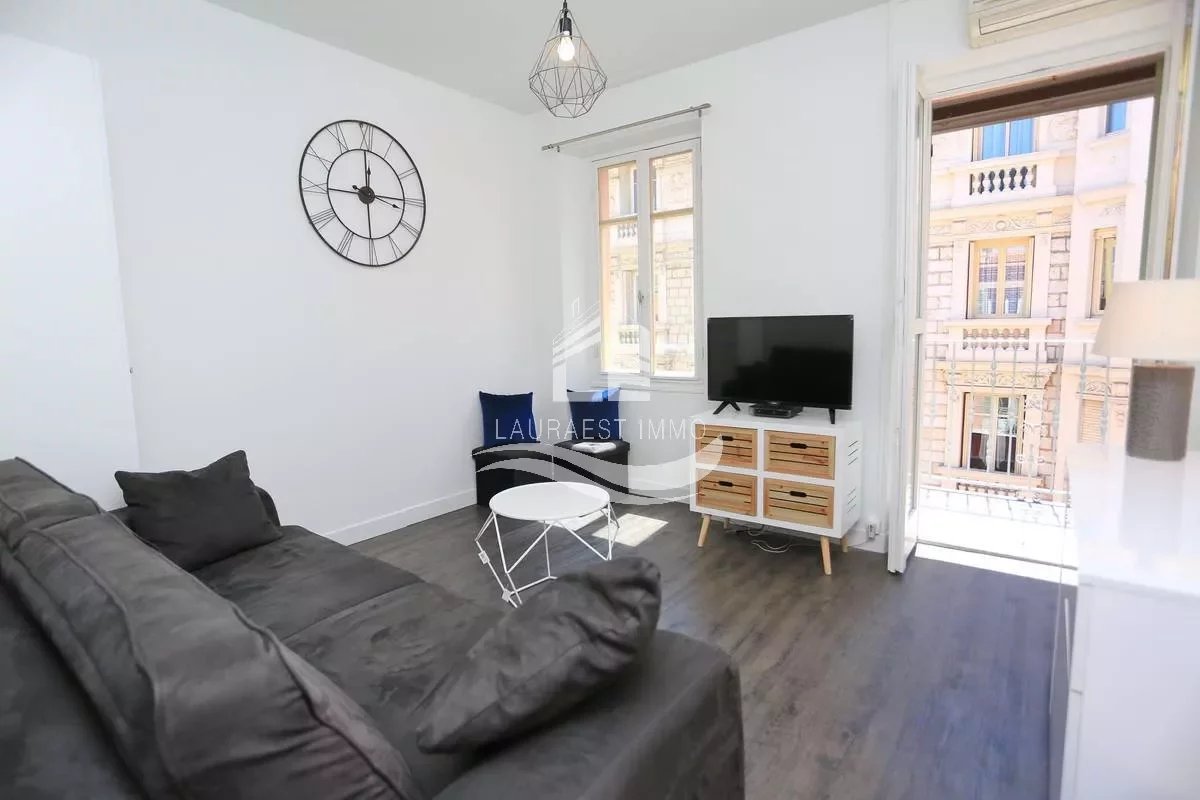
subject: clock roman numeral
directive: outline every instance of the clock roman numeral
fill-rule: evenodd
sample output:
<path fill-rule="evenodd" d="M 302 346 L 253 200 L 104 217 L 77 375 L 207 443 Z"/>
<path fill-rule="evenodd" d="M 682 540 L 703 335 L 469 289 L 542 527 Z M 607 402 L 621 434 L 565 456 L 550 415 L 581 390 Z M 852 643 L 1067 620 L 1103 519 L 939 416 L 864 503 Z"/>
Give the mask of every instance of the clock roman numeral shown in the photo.
<path fill-rule="evenodd" d="M 369 264 L 373 266 L 378 265 L 378 258 L 376 250 L 376 243 L 374 239 L 370 239 L 368 242 L 368 258 Z"/>
<path fill-rule="evenodd" d="M 410 223 L 407 221 L 402 219 L 399 224 L 414 237 L 414 240 L 419 237 L 420 231 Z"/>
<path fill-rule="evenodd" d="M 319 230 L 336 217 L 336 214 L 332 208 L 328 208 L 315 215 L 311 216 L 310 218 L 314 226 Z"/>
<path fill-rule="evenodd" d="M 335 124 L 326 128 L 338 145 L 340 149 L 340 153 L 344 153 L 350 149 L 347 141 L 341 129 L 340 124 Z"/>
<path fill-rule="evenodd" d="M 303 185 L 302 191 L 316 194 L 326 194 L 328 190 L 327 183 L 317 183 L 301 175 L 301 179 L 304 185 Z"/>
<path fill-rule="evenodd" d="M 415 167 L 414 167 L 397 176 L 400 181 L 416 173 L 417 171 Z"/>
<path fill-rule="evenodd" d="M 359 122 L 362 137 L 360 145 L 360 149 L 371 150 L 373 145 L 373 127 L 364 123 Z"/>
<path fill-rule="evenodd" d="M 311 147 L 310 145 L 307 151 L 307 155 L 312 156 L 322 163 L 322 164 L 327 170 L 331 167 L 333 162 L 324 158 Z"/>
<path fill-rule="evenodd" d="M 386 237 L 393 251 L 394 258 L 400 258 L 404 255 L 405 251 L 401 250 L 396 243 L 391 234 Z"/>
<path fill-rule="evenodd" d="M 390 151 L 391 147 L 394 143 L 394 140 L 389 138 L 388 144 L 384 152 L 381 157 L 386 160 L 387 155 Z"/>
<path fill-rule="evenodd" d="M 404 203 L 406 206 L 410 205 L 415 207 L 424 208 L 425 204 L 424 200 L 419 198 L 405 198 Z"/>
<path fill-rule="evenodd" d="M 350 248 L 356 235 L 347 230 L 340 242 L 336 250 L 343 256 L 348 256 Z"/>

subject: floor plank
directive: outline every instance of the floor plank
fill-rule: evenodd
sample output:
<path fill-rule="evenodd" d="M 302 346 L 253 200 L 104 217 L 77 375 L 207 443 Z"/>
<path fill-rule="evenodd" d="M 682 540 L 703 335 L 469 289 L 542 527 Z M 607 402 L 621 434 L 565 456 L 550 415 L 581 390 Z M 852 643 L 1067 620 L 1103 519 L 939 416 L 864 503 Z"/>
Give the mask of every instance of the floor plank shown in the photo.
<path fill-rule="evenodd" d="M 634 548 L 618 544 L 613 554 L 636 552 L 658 564 L 663 574 L 663 607 L 659 626 L 713 643 L 731 654 L 741 670 L 747 755 L 747 794 L 750 799 L 819 798 L 834 800 L 1041 800 L 1047 796 L 1047 712 L 1055 591 L 1052 584 L 930 560 L 916 560 L 903 578 L 889 574 L 879 554 L 833 552 L 833 577 L 822 576 L 819 550 L 808 545 L 777 555 L 756 548 L 745 533 L 730 533 L 714 522 L 704 549 L 695 547 L 699 518 L 682 505 L 620 508 L 628 520 L 665 526 Z M 356 545 L 360 551 L 393 563 L 484 605 L 504 608 L 497 585 L 478 558 L 472 542 L 487 512 L 472 506 Z M 551 559 L 557 574 L 588 565 L 595 557 L 562 531 L 553 532 Z M 541 528 L 502 522 L 506 552 L 518 554 Z M 490 554 L 495 555 L 494 533 L 483 537 Z M 546 563 L 532 554 L 521 570 Z"/>

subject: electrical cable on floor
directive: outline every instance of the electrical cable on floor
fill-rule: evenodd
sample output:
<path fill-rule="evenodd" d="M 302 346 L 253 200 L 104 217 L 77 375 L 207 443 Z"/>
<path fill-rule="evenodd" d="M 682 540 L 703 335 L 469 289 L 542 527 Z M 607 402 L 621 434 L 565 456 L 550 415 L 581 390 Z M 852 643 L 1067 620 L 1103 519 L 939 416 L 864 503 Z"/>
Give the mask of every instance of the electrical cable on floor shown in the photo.
<path fill-rule="evenodd" d="M 743 532 L 750 538 L 750 542 L 761 550 L 773 554 L 783 554 L 794 548 L 814 547 L 817 543 L 783 534 L 768 532 L 765 526 L 755 528 L 744 526 L 739 526 L 730 531 L 735 535 Z"/>

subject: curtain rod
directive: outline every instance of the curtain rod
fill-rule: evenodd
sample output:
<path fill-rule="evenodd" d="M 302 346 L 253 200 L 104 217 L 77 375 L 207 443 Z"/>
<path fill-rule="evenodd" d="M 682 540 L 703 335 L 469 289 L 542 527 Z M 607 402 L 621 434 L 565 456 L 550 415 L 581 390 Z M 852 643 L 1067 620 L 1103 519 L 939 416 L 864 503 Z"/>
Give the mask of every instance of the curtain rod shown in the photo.
<path fill-rule="evenodd" d="M 589 139 L 601 136 L 687 114 L 696 113 L 699 117 L 703 111 L 711 108 L 711 104 L 705 103 L 699 105 L 622 125 L 549 144 L 542 146 L 542 151 L 553 150 L 561 150 L 561 147 Z"/>

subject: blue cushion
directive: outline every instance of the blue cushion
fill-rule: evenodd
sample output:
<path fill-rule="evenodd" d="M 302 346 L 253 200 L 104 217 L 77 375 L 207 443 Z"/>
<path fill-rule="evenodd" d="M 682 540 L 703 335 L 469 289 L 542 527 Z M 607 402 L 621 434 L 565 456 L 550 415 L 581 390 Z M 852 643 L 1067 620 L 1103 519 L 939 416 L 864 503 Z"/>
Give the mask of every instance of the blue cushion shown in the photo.
<path fill-rule="evenodd" d="M 490 447 L 510 443 L 537 442 L 533 408 L 533 394 L 501 395 L 485 393 L 481 391 L 479 395 L 482 413 L 484 436 L 484 447 Z"/>
<path fill-rule="evenodd" d="M 567 391 L 571 412 L 572 438 L 576 440 L 604 441 L 621 438 L 621 422 L 619 408 L 619 387 L 588 392 Z"/>

